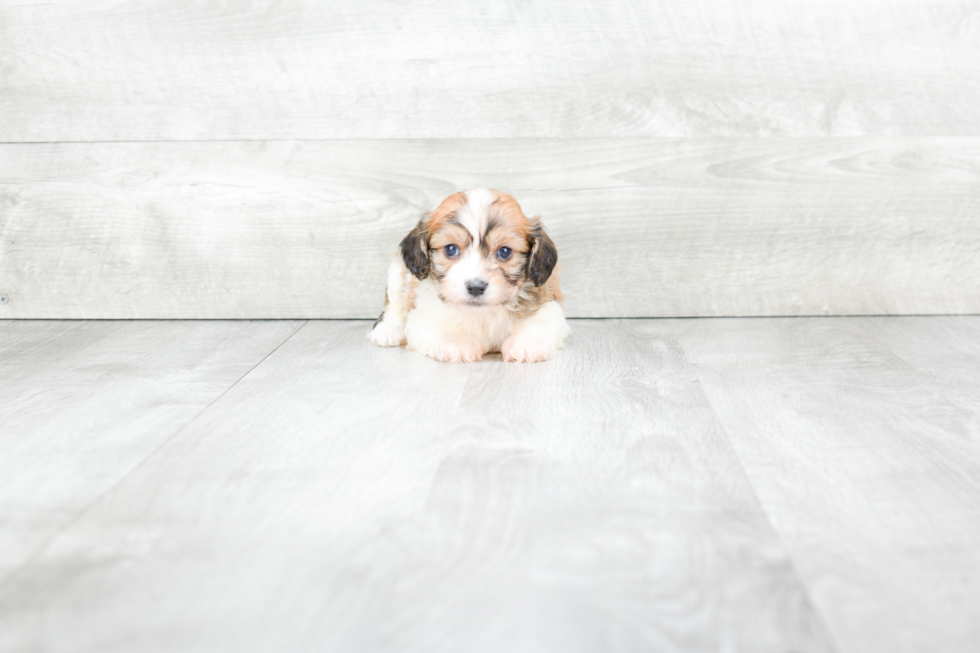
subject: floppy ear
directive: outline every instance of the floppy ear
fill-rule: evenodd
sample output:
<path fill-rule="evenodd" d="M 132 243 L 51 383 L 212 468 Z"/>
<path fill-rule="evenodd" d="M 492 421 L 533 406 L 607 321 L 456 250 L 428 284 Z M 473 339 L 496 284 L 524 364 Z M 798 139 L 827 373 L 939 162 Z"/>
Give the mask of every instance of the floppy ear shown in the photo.
<path fill-rule="evenodd" d="M 539 287 L 545 283 L 551 275 L 557 263 L 558 255 L 556 247 L 541 225 L 537 224 L 532 232 L 532 245 L 526 265 L 526 276 L 534 285 Z"/>
<path fill-rule="evenodd" d="M 423 217 L 416 226 L 400 243 L 400 248 L 403 261 L 410 272 L 420 280 L 424 279 L 428 276 L 429 268 L 428 246 L 429 234 L 427 227 L 427 217 Z"/>

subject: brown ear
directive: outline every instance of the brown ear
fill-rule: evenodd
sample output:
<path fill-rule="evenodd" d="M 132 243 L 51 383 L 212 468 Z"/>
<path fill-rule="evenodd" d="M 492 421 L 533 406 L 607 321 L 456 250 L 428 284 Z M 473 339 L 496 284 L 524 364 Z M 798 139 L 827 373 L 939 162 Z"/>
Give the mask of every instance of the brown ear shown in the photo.
<path fill-rule="evenodd" d="M 539 287 L 545 283 L 551 275 L 557 263 L 558 255 L 556 247 L 541 225 L 537 224 L 532 232 L 532 244 L 526 265 L 526 276 L 535 286 Z"/>
<path fill-rule="evenodd" d="M 424 279 L 428 276 L 429 270 L 428 244 L 429 234 L 427 227 L 427 217 L 423 217 L 416 226 L 400 243 L 400 248 L 403 261 L 410 272 L 420 280 Z"/>

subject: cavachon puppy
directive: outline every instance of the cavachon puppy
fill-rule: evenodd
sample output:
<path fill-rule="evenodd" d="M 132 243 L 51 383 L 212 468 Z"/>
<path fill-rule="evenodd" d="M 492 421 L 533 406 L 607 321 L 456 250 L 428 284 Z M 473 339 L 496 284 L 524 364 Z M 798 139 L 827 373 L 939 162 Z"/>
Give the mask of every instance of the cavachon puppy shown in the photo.
<path fill-rule="evenodd" d="M 556 273 L 557 250 L 538 219 L 526 217 L 514 197 L 491 189 L 472 189 L 449 196 L 404 238 L 389 269 L 384 311 L 368 335 L 372 342 L 380 346 L 404 346 L 445 362 L 472 362 L 480 360 L 484 353 L 499 351 L 507 362 L 534 362 L 548 360 L 560 348 L 569 333 L 562 307 L 563 298 Z"/>

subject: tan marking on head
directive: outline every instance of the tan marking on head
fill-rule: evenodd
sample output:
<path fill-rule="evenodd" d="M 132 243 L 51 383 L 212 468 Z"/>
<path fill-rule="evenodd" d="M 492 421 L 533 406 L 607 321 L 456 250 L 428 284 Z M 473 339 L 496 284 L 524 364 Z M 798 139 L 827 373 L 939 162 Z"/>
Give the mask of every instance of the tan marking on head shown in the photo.
<path fill-rule="evenodd" d="M 527 238 L 532 228 L 532 221 L 526 217 L 515 199 L 510 195 L 493 190 L 497 198 L 489 205 L 486 229 L 481 236 L 488 241 L 495 243 L 499 242 L 498 247 L 505 244 L 515 250 L 523 252 L 527 251 Z M 519 244 L 515 241 L 524 241 Z M 514 248 L 515 244 L 520 246 Z"/>
<path fill-rule="evenodd" d="M 470 245 L 472 241 L 472 237 L 468 231 L 462 226 L 449 222 L 445 222 L 443 227 L 433 233 L 430 238 L 429 245 L 431 251 L 441 249 L 450 244 L 456 244 L 461 251 Z"/>
<path fill-rule="evenodd" d="M 445 199 L 430 215 L 427 222 L 427 226 L 430 236 L 434 234 L 445 226 L 447 222 L 453 218 L 467 203 L 467 198 L 466 191 L 459 191 Z"/>

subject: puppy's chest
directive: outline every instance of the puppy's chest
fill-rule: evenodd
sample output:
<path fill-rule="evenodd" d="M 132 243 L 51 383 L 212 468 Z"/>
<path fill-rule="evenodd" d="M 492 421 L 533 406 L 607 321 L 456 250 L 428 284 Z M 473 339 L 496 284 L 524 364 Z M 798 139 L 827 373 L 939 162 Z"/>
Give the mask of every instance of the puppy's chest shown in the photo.
<path fill-rule="evenodd" d="M 488 349 L 496 349 L 513 331 L 516 321 L 514 314 L 502 306 L 480 311 L 471 311 L 448 305 L 439 298 L 432 280 L 426 279 L 418 284 L 414 305 L 408 315 L 408 322 L 414 326 L 439 332 L 445 335 L 466 336 L 476 338 Z"/>

